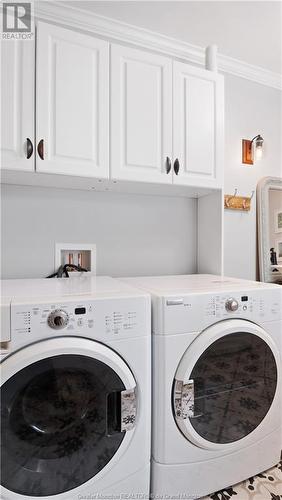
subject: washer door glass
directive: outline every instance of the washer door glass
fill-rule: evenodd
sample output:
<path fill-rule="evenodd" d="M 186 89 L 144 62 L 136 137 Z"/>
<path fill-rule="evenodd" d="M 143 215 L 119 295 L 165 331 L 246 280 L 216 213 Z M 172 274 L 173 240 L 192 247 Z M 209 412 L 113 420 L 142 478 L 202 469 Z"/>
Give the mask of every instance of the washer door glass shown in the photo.
<path fill-rule="evenodd" d="M 1 390 L 2 442 L 1 471 L 2 485 L 9 490 L 27 496 L 45 496 L 58 494 L 77 487 L 91 478 L 104 468 L 119 448 L 125 435 L 120 426 L 120 393 L 126 388 L 114 370 L 101 361 L 83 355 L 59 355 L 38 361 L 26 367 L 14 375 L 3 385 Z"/>
<path fill-rule="evenodd" d="M 190 398 L 195 399 L 189 409 L 191 411 L 184 418 L 188 418 L 196 433 L 209 442 L 222 444 L 235 442 L 245 437 L 260 425 L 270 408 L 275 395 L 277 383 L 277 371 L 275 358 L 269 346 L 262 338 L 250 333 L 238 332 L 221 337 L 210 345 L 203 353 L 195 364 L 190 376 L 186 398 L 190 389 Z M 176 392 L 177 380 L 174 384 L 174 402 L 177 397 Z M 177 424 L 177 413 L 175 412 Z"/>

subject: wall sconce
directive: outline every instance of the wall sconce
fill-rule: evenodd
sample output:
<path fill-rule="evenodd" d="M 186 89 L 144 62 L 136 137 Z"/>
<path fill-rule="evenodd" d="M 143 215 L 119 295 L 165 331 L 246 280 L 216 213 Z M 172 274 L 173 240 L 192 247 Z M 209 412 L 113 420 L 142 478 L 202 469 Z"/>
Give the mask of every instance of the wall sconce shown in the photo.
<path fill-rule="evenodd" d="M 262 158 L 262 156 L 263 144 L 264 140 L 260 134 L 256 135 L 252 140 L 242 140 L 242 163 L 251 165 L 254 163 L 254 159 L 258 160 Z"/>

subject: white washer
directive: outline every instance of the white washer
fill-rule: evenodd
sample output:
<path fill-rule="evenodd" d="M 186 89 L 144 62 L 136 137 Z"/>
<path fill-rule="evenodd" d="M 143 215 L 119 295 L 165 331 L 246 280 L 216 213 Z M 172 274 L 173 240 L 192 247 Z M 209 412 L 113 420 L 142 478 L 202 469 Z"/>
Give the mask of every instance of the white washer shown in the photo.
<path fill-rule="evenodd" d="M 73 500 L 80 498 L 120 498 L 124 495 L 132 498 L 149 493 L 150 460 L 150 340 L 150 295 L 107 277 L 82 277 L 80 278 L 44 280 L 2 280 L 1 326 L 1 341 L 2 449 L 1 498 L 8 500 L 50 499 Z"/>
<path fill-rule="evenodd" d="M 127 282 L 151 292 L 153 307 L 153 387 L 152 494 L 194 499 L 224 488 L 265 470 L 279 461 L 281 449 L 281 348 L 282 326 L 281 314 L 282 304 L 282 288 L 278 286 L 208 275 L 127 278 Z"/>

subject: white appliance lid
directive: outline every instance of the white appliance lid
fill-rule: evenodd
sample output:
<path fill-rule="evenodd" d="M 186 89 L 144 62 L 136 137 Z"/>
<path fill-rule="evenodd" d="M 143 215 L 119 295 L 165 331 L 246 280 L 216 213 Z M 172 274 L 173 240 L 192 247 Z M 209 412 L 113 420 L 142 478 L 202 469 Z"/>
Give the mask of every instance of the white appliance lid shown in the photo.
<path fill-rule="evenodd" d="M 87 296 L 93 298 L 97 297 L 136 296 L 143 296 L 146 294 L 139 289 L 135 289 L 130 285 L 110 277 L 100 276 L 91 276 L 83 275 L 78 277 L 64 278 L 38 279 L 19 279 L 1 280 L 1 303 L 5 302 L 9 299 L 14 299 L 21 298 L 25 300 L 32 297 L 37 298 L 48 297 L 57 298 L 69 296 Z"/>
<path fill-rule="evenodd" d="M 208 274 L 194 274 L 192 275 L 158 276 L 148 277 L 123 278 L 122 280 L 135 287 L 139 287 L 152 293 L 159 296 L 172 295 L 187 294 L 227 292 L 229 291 L 261 289 L 271 289 L 279 287 L 279 285 L 264 283 Z"/>

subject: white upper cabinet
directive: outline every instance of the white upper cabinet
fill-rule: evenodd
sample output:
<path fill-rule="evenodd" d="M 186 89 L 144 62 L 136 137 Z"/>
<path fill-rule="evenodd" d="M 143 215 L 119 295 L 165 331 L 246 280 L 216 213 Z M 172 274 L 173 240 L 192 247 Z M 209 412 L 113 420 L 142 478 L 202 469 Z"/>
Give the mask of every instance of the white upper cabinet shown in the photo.
<path fill-rule="evenodd" d="M 109 96 L 108 92 L 109 84 L 109 46 L 108 42 L 89 36 L 48 24 L 39 22 L 37 29 L 37 65 L 36 122 L 37 148 L 36 171 L 44 172 L 103 178 L 109 177 L 109 146 L 108 142 L 109 132 Z"/>
<path fill-rule="evenodd" d="M 224 124 L 223 85 L 223 77 L 213 72 L 192 67 L 185 63 L 173 62 L 173 157 L 174 163 L 173 184 L 196 185 L 200 187 L 221 187 L 223 170 L 223 129 Z"/>
<path fill-rule="evenodd" d="M 34 41 L 27 40 L 23 41 L 3 40 L 1 42 L 1 165 L 3 169 L 34 171 L 34 165 L 34 89 L 35 67 L 35 48 Z"/>
<path fill-rule="evenodd" d="M 2 101 L 2 165 L 5 170 L 24 170 L 91 178 L 193 186 L 201 188 L 221 188 L 223 168 L 223 137 L 224 115 L 223 77 L 214 72 L 200 69 L 148 51 L 116 44 L 68 29 L 38 21 L 35 41 L 2 41 L 1 97 Z"/>
<path fill-rule="evenodd" d="M 123 46 L 111 45 L 111 147 L 110 151 L 111 173 L 112 179 L 121 179 L 135 181 L 166 183 L 172 183 L 172 170 L 171 166 L 172 150 L 172 136 L 171 132 L 172 112 L 172 61 L 168 58 Z"/>
<path fill-rule="evenodd" d="M 222 186 L 223 158 L 223 78 L 216 73 L 192 67 L 187 64 L 175 62 L 168 58 L 123 46 L 112 45 L 111 50 L 111 140 L 110 151 L 111 175 L 113 179 L 177 184 L 211 188 Z"/>

